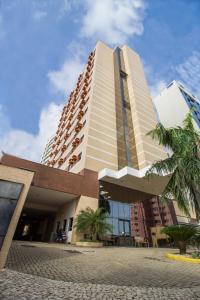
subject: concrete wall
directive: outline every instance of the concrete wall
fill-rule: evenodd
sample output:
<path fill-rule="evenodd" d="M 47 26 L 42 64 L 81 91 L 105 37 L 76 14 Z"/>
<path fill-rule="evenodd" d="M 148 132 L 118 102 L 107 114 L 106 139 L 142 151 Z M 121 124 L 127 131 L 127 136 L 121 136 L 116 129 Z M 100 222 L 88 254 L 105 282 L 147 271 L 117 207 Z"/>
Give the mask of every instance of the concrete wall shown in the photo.
<path fill-rule="evenodd" d="M 188 106 L 185 101 L 184 98 L 181 93 L 177 84 L 176 83 L 167 88 L 165 88 L 154 100 L 155 105 L 158 116 L 160 121 L 164 126 L 169 127 L 178 126 L 182 125 L 182 122 L 186 114 L 189 110 Z"/>
<path fill-rule="evenodd" d="M 76 219 L 81 210 L 84 210 L 89 207 L 94 210 L 96 210 L 98 207 L 98 200 L 97 198 L 93 198 L 84 196 L 82 196 L 78 199 L 77 203 L 74 218 L 74 224 L 75 226 Z M 74 243 L 79 240 L 83 238 L 83 235 L 77 233 L 75 227 L 73 227 L 72 238 L 71 242 Z"/>
<path fill-rule="evenodd" d="M 11 245 L 12 240 L 18 221 L 25 202 L 27 194 L 29 190 L 33 177 L 34 173 L 30 171 L 15 168 L 2 165 L 0 165 L 0 179 L 23 184 L 23 189 L 12 217 L 4 241 L 2 248 L 0 252 L 0 269 L 4 267 L 9 249 Z"/>
<path fill-rule="evenodd" d="M 94 66 L 91 96 L 91 100 L 88 123 L 89 129 L 88 134 L 85 167 L 86 168 L 98 171 L 106 167 L 116 170 L 118 169 L 117 146 L 116 114 L 115 101 L 115 84 L 114 71 L 113 50 L 101 42 L 98 42 L 96 47 L 95 56 L 95 62 Z"/>
<path fill-rule="evenodd" d="M 145 135 L 151 130 L 154 129 L 158 121 L 153 105 L 148 87 L 145 76 L 142 64 L 139 55 L 127 46 L 123 46 L 122 48 L 124 59 L 126 73 L 128 74 L 127 79 L 127 83 L 128 87 L 132 118 L 134 135 L 134 151 L 135 155 L 133 158 L 137 161 L 139 170 L 151 164 L 155 161 L 159 160 L 166 157 L 166 154 L 163 148 L 159 146 L 160 145 Z"/>
<path fill-rule="evenodd" d="M 56 233 L 57 222 L 60 221 L 60 228 L 63 228 L 63 224 L 65 219 L 67 219 L 67 224 L 66 228 L 67 236 L 67 242 L 70 243 L 71 243 L 72 230 L 69 231 L 69 224 L 70 218 L 74 218 L 75 212 L 76 210 L 77 200 L 73 200 L 67 203 L 57 212 L 55 220 L 54 229 L 54 233 Z"/>

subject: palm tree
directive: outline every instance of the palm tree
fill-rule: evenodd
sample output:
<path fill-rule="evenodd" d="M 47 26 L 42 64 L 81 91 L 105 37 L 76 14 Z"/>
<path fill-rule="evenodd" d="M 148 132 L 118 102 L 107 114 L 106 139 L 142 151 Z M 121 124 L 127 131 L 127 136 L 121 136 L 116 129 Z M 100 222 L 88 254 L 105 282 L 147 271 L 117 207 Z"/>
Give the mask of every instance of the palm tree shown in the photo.
<path fill-rule="evenodd" d="M 94 241 L 98 240 L 100 236 L 105 234 L 108 232 L 112 232 L 112 225 L 108 224 L 107 221 L 108 214 L 101 208 L 98 208 L 96 211 L 88 207 L 86 210 L 82 210 L 77 217 L 75 226 L 77 231 L 81 233 L 86 233 L 90 235 L 92 240 Z"/>
<path fill-rule="evenodd" d="M 188 225 L 184 224 L 180 225 L 174 225 L 166 227 L 165 227 L 160 231 L 165 234 L 166 234 L 176 242 L 179 248 L 180 252 L 180 254 L 186 254 L 186 247 L 192 237 L 193 237 L 197 234 L 198 230 L 197 226 L 189 224 Z"/>
<path fill-rule="evenodd" d="M 178 126 L 173 128 L 166 128 L 160 123 L 158 123 L 155 129 L 151 130 L 148 134 L 152 139 L 156 140 L 163 146 L 169 150 L 171 154 L 168 158 L 158 161 L 151 166 L 147 173 L 148 176 L 156 171 L 160 175 L 171 174 L 171 177 L 161 196 L 161 200 L 167 202 L 172 199 L 176 200 L 179 207 L 186 215 L 190 216 L 190 206 L 194 209 L 198 219 L 200 215 L 200 192 L 199 194 L 200 187 L 200 135 L 194 127 L 192 117 L 192 110 L 186 116 L 182 127 Z"/>

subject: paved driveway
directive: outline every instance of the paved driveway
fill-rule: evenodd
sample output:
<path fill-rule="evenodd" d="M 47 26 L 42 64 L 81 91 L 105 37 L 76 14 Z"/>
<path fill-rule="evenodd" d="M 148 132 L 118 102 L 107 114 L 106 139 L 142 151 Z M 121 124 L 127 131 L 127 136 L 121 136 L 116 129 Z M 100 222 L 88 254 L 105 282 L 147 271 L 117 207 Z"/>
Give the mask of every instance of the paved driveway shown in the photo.
<path fill-rule="evenodd" d="M 34 244 L 13 243 L 9 254 L 6 268 L 28 274 L 35 275 L 50 279 L 59 280 L 67 282 L 80 283 L 90 283 L 111 285 L 139 287 L 184 288 L 199 287 L 200 283 L 200 265 L 189 263 L 185 263 L 168 260 L 164 255 L 167 249 L 137 248 L 106 248 L 91 250 L 83 249 L 81 250 L 69 247 L 61 249 L 50 247 L 35 247 Z"/>

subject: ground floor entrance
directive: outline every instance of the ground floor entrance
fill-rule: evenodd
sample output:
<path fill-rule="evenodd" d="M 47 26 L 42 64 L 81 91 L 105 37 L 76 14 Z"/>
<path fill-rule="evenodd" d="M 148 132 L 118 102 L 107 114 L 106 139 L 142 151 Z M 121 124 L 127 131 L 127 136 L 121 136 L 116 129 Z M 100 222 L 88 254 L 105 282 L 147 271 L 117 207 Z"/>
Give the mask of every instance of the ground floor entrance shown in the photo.
<path fill-rule="evenodd" d="M 20 217 L 14 236 L 14 240 L 35 241 L 45 242 L 49 242 L 52 238 L 52 235 L 55 218 L 55 214 L 38 210 L 32 209 L 24 209 Z"/>

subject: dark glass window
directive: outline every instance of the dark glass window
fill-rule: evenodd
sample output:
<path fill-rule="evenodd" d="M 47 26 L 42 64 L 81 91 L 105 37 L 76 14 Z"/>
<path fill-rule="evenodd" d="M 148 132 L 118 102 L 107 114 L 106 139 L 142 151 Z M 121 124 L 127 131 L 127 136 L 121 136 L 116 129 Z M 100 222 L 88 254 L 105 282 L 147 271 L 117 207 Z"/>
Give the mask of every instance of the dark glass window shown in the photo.
<path fill-rule="evenodd" d="M 67 230 L 71 231 L 73 226 L 73 218 L 74 217 L 70 218 L 69 223 L 69 229 Z"/>
<path fill-rule="evenodd" d="M 106 201 L 109 205 L 109 211 L 107 208 L 106 210 L 109 214 L 108 223 L 112 224 L 113 228 L 112 234 L 115 235 L 130 235 L 130 205 L 126 203 L 119 202 L 111 200 L 108 200 Z M 100 207 L 104 207 L 105 209 L 105 201 L 102 201 L 101 197 L 100 200 Z"/>
<path fill-rule="evenodd" d="M 67 221 L 67 219 L 64 219 L 63 224 L 63 231 L 66 231 Z"/>
<path fill-rule="evenodd" d="M 4 239 L 5 237 L 14 212 L 23 187 L 23 184 L 2 180 L 0 180 L 0 251 L 3 244 Z"/>
<path fill-rule="evenodd" d="M 10 182 L 8 181 L 0 180 L 0 196 L 1 198 L 5 198 L 17 200 L 19 198 L 22 188 L 23 185 L 19 183 Z"/>
<path fill-rule="evenodd" d="M 56 233 L 58 233 L 60 228 L 60 221 L 57 221 L 56 229 Z"/>

